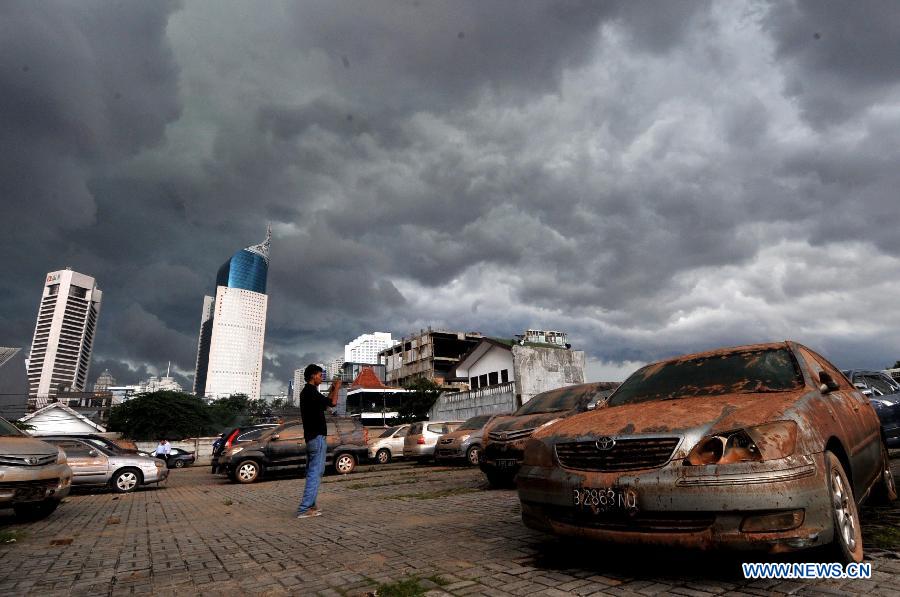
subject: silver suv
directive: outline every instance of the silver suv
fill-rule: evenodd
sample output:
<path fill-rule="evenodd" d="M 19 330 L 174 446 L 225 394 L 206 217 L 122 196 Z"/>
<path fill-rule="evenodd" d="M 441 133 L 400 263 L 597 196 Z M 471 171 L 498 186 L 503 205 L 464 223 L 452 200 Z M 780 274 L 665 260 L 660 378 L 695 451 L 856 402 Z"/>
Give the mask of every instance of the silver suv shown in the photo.
<path fill-rule="evenodd" d="M 66 462 L 66 454 L 56 447 L 27 435 L 4 419 L 0 418 L 0 508 L 12 507 L 20 518 L 35 520 L 48 516 L 56 509 L 63 498 L 69 493 L 73 476 L 72 471 Z"/>
<path fill-rule="evenodd" d="M 441 435 L 451 433 L 461 426 L 464 421 L 427 421 L 412 424 L 404 441 L 403 455 L 406 457 L 422 461 L 430 459 L 434 456 L 436 444 Z"/>

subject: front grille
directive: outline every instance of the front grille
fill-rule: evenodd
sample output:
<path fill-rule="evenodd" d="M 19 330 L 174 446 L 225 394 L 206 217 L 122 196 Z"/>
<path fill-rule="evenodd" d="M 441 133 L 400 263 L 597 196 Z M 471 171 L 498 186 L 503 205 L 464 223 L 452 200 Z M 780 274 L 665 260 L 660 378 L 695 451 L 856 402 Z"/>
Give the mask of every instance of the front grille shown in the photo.
<path fill-rule="evenodd" d="M 556 452 L 561 465 L 567 468 L 594 471 L 619 471 L 656 468 L 668 462 L 679 442 L 679 438 L 631 438 L 627 439 L 617 439 L 615 445 L 610 449 L 602 450 L 598 448 L 596 440 L 556 444 Z"/>
<path fill-rule="evenodd" d="M 21 466 L 43 466 L 49 464 L 55 463 L 58 457 L 58 453 L 51 455 L 4 455 L 0 456 L 0 465 Z"/>
<path fill-rule="evenodd" d="M 52 478 L 50 479 L 45 479 L 28 481 L 8 482 L 0 482 L 0 490 L 32 490 L 55 489 L 59 486 L 60 480 L 59 478 Z"/>
<path fill-rule="evenodd" d="M 511 441 L 528 437 L 535 431 L 535 428 L 526 429 L 509 431 L 493 431 L 489 432 L 489 438 L 494 441 Z"/>
<path fill-rule="evenodd" d="M 440 444 L 451 444 L 453 441 L 453 439 L 451 438 L 445 438 L 440 440 Z"/>
<path fill-rule="evenodd" d="M 515 459 L 520 461 L 524 459 L 524 454 L 523 450 L 511 448 L 507 444 L 501 443 L 488 443 L 484 449 L 484 457 L 491 460 L 500 459 Z"/>
<path fill-rule="evenodd" d="M 453 456 L 457 454 L 457 450 L 447 449 L 439 449 L 437 453 L 441 456 Z"/>

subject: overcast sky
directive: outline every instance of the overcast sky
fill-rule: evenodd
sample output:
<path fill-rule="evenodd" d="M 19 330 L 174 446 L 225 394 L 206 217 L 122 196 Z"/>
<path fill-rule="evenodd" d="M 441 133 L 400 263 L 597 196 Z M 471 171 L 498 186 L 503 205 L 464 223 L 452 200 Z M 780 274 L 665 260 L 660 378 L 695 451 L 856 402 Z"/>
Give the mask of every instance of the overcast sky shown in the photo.
<path fill-rule="evenodd" d="M 120 383 L 133 383 L 172 364 L 187 389 L 192 382 L 202 297 L 213 292 L 216 269 L 236 250 L 263 240 L 267 221 L 273 225 L 263 392 L 283 391 L 294 368 L 341 353 L 344 344 L 364 332 L 387 331 L 399 336 L 429 325 L 509 337 L 531 327 L 568 331 L 573 347 L 587 351 L 589 379 L 621 379 L 644 362 L 712 347 L 790 338 L 809 344 L 843 367 L 887 367 L 900 358 L 900 205 L 900 11 L 896 2 L 556 2 L 399 0 L 390 2 L 60 2 L 19 0 L 0 3 L 0 253 L 0 345 L 29 347 L 45 273 L 68 266 L 96 277 L 104 295 L 90 381 L 108 367 Z M 1 370 L 9 391 L 11 365 Z"/>

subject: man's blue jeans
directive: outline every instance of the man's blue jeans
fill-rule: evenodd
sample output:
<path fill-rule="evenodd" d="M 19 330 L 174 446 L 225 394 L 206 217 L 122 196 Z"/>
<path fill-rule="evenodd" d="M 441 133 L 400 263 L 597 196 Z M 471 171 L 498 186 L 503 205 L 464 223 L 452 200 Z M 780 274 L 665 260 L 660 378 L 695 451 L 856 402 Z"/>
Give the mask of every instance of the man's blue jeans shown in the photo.
<path fill-rule="evenodd" d="M 306 512 L 309 508 L 315 505 L 321 477 L 324 472 L 326 452 L 326 436 L 317 436 L 307 441 L 307 468 L 304 492 L 298 510 L 298 514 Z"/>

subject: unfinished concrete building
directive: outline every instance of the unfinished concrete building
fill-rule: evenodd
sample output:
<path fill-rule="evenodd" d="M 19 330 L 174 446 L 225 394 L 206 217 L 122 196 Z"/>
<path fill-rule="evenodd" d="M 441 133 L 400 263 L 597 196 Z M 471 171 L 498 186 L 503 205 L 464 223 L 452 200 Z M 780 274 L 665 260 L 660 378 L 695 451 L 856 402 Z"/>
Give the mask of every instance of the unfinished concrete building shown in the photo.
<path fill-rule="evenodd" d="M 447 391 L 468 390 L 468 379 L 457 379 L 455 371 L 460 358 L 480 342 L 483 337 L 481 333 L 429 329 L 421 331 L 417 334 L 404 337 L 391 347 L 383 350 L 379 353 L 380 362 L 386 366 L 386 384 L 400 386 L 418 377 L 431 379 Z"/>

